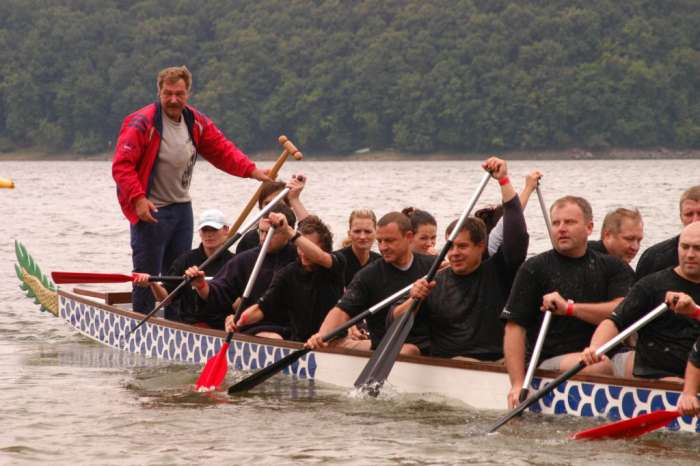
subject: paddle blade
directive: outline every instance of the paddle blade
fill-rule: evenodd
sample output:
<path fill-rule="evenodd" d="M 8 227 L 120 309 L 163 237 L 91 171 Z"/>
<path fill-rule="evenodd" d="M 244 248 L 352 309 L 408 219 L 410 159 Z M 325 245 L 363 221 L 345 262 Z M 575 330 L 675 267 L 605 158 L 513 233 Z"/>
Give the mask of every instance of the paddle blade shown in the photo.
<path fill-rule="evenodd" d="M 355 382 L 355 387 L 374 397 L 378 396 L 381 388 L 389 375 L 405 341 L 413 326 L 414 320 L 414 312 L 410 310 L 393 322 L 377 349 L 373 352 L 372 356 L 363 370 Z"/>
<path fill-rule="evenodd" d="M 129 282 L 133 281 L 133 276 L 124 274 L 89 273 L 75 272 L 67 272 L 55 271 L 51 273 L 53 281 L 57 284 L 82 283 L 108 283 Z"/>
<path fill-rule="evenodd" d="M 195 389 L 198 391 L 210 391 L 214 390 L 221 385 L 225 377 L 228 368 L 227 359 L 227 355 L 229 347 L 229 343 L 225 342 L 217 354 L 208 361 L 195 384 Z"/>
<path fill-rule="evenodd" d="M 234 394 L 249 390 L 263 382 L 292 364 L 310 351 L 308 348 L 304 348 L 292 352 L 283 358 L 268 366 L 261 369 L 231 386 L 228 390 L 229 395 L 234 395 Z"/>
<path fill-rule="evenodd" d="M 662 410 L 638 416 L 634 418 L 623 420 L 593 428 L 576 433 L 571 438 L 575 440 L 586 439 L 613 438 L 626 438 L 637 437 L 657 429 L 664 427 L 670 423 L 680 415 L 678 411 L 669 411 Z"/>

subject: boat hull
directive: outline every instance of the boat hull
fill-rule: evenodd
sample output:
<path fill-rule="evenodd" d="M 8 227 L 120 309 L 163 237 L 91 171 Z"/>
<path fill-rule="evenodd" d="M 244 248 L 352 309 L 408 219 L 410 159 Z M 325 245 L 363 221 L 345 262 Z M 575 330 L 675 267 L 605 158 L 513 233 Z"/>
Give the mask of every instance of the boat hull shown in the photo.
<path fill-rule="evenodd" d="M 203 364 L 218 352 L 224 342 L 225 332 L 200 328 L 155 318 L 148 322 L 124 342 L 123 335 L 143 317 L 138 314 L 64 291 L 58 291 L 59 316 L 83 335 L 113 348 L 160 359 L 196 364 Z M 681 385 L 667 382 L 620 379 L 605 377 L 579 376 L 564 383 L 531 407 L 530 411 L 548 414 L 565 414 L 577 416 L 600 416 L 614 420 L 630 418 L 653 411 L 674 409 L 680 394 Z M 400 357 L 387 381 L 397 392 L 417 394 L 431 393 L 458 400 L 476 409 L 504 410 L 509 384 L 508 376 L 503 366 L 487 363 L 478 363 L 421 357 Z M 310 352 L 286 369 L 284 374 L 302 379 L 315 380 L 344 387 L 352 387 L 355 379 L 366 363 L 369 353 L 339 349 Z M 297 343 L 237 335 L 232 341 L 227 356 L 231 370 L 255 370 L 273 363 L 301 346 Z M 672 431 L 700 432 L 700 423 L 697 418 L 679 418 L 666 428 Z M 540 371 L 532 382 L 535 389 L 555 374 Z"/>

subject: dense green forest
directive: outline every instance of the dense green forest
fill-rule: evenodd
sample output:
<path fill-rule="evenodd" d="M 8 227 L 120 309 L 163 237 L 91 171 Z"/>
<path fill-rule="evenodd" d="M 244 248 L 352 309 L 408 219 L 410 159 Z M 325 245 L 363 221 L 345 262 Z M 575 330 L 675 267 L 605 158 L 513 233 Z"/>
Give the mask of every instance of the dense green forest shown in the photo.
<path fill-rule="evenodd" d="M 306 150 L 345 153 L 364 147 L 387 148 L 413 152 L 620 146 L 700 148 L 700 0 L 197 0 L 1 0 L 0 9 L 0 152 L 26 148 L 87 153 L 111 150 L 123 117 L 156 98 L 155 77 L 161 67 L 186 64 L 195 76 L 191 101 L 247 152 L 275 146 L 277 134 L 287 134 Z"/>

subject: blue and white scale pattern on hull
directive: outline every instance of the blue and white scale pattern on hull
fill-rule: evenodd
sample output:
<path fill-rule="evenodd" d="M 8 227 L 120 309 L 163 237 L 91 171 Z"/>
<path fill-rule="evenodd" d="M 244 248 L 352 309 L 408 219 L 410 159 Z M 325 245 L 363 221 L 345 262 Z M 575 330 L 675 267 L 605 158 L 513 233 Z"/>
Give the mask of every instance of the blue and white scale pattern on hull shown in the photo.
<path fill-rule="evenodd" d="M 223 344 L 222 338 L 161 326 L 148 322 L 130 337 L 127 344 L 120 343 L 121 336 L 125 334 L 128 329 L 137 324 L 137 320 L 112 313 L 101 308 L 73 300 L 65 296 L 59 295 L 59 315 L 73 327 L 90 338 L 114 348 L 166 360 L 181 361 L 196 364 L 203 364 L 217 353 Z M 255 370 L 269 365 L 290 353 L 290 349 L 233 340 L 228 352 L 229 365 L 237 370 Z M 309 353 L 283 371 L 284 374 L 313 380 L 316 370 L 315 354 Z"/>
<path fill-rule="evenodd" d="M 590 383 L 574 381 L 568 381 L 563 383 L 530 408 L 531 411 L 549 414 L 572 414 L 584 417 L 596 416 L 605 417 L 613 421 L 630 418 L 660 410 L 675 410 L 680 392 L 641 388 L 610 385 L 598 385 Z M 679 417 L 666 427 L 674 431 L 700 432 L 700 422 L 697 417 Z M 542 380 L 536 377 L 531 385 L 535 390 L 539 389 Z"/>

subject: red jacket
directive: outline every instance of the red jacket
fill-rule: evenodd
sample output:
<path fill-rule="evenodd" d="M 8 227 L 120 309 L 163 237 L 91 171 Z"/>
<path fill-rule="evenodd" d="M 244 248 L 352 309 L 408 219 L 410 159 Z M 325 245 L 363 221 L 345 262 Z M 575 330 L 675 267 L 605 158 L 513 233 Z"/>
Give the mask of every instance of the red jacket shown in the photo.
<path fill-rule="evenodd" d="M 134 201 L 142 196 L 148 196 L 152 183 L 154 172 L 153 168 L 159 152 L 162 130 L 162 116 L 160 103 L 156 102 L 148 105 L 126 117 L 121 127 L 115 150 L 112 167 L 112 174 L 117 186 L 117 196 L 124 215 L 134 225 L 139 219 L 134 209 Z M 215 166 L 225 172 L 241 177 L 248 177 L 257 166 L 241 151 L 215 126 L 211 120 L 191 106 L 187 106 L 182 113 L 197 152 Z"/>

